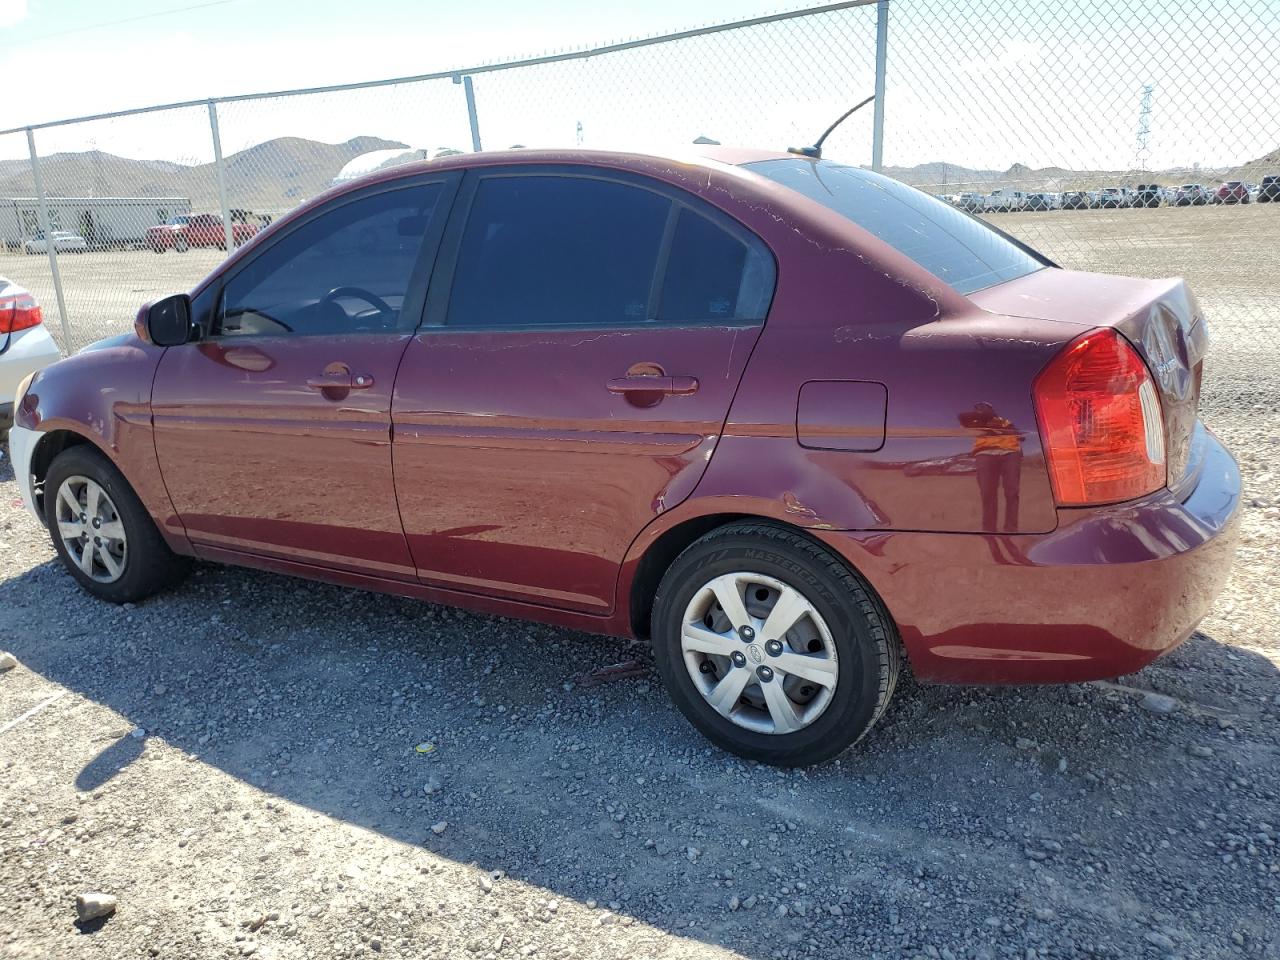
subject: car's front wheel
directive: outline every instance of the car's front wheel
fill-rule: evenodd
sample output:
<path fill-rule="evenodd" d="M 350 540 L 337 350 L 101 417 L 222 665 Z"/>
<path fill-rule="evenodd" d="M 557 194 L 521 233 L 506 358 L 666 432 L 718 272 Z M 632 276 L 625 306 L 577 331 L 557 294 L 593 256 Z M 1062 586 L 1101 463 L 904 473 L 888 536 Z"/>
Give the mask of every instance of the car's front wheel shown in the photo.
<path fill-rule="evenodd" d="M 116 604 L 141 600 L 177 582 L 187 570 L 189 561 L 171 552 L 145 508 L 118 469 L 99 451 L 84 444 L 65 449 L 54 459 L 44 478 L 43 511 L 56 551 L 74 578 L 90 593 Z"/>
<path fill-rule="evenodd" d="M 694 543 L 677 558 L 664 577 L 655 600 L 652 627 L 656 664 L 676 705 L 694 725 L 718 746 L 747 758 L 781 766 L 800 766 L 828 760 L 856 743 L 882 715 L 892 695 L 899 667 L 898 637 L 891 618 L 868 584 L 819 544 L 782 526 L 766 523 L 742 523 L 719 528 Z"/>

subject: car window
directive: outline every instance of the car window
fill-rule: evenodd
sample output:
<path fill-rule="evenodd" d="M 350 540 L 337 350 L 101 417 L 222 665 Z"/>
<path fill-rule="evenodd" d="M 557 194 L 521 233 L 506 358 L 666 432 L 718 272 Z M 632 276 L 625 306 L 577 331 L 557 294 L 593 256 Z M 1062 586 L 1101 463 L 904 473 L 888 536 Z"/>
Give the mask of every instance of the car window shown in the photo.
<path fill-rule="evenodd" d="M 416 317 L 401 318 L 401 307 L 442 187 L 437 183 L 386 191 L 343 203 L 284 235 L 227 282 L 215 334 L 226 336 L 263 335 L 332 335 L 345 333 L 388 331 L 416 325 Z"/>
<path fill-rule="evenodd" d="M 909 186 L 869 171 L 828 161 L 794 158 L 747 163 L 746 168 L 790 188 L 831 209 L 878 237 L 963 295 L 1034 272 L 1048 263 L 987 225 Z"/>
<path fill-rule="evenodd" d="M 460 245 L 446 319 L 449 326 L 476 327 L 542 325 L 610 326 L 644 322 L 649 316 L 651 290 L 671 201 L 648 189 L 616 181 L 575 176 L 515 175 L 482 178 L 477 185 Z"/>
<path fill-rule="evenodd" d="M 657 317 L 661 321 L 678 323 L 698 321 L 762 320 L 766 315 L 773 288 L 773 266 L 771 256 L 758 244 L 749 245 L 707 218 L 684 207 L 679 214 L 666 266 Z"/>

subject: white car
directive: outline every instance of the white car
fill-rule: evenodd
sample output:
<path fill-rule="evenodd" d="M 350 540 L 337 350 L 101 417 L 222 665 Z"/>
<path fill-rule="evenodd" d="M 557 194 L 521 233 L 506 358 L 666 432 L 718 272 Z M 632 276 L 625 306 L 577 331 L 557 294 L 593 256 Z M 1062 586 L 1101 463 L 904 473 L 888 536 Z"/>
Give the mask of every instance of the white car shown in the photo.
<path fill-rule="evenodd" d="M 996 189 L 986 199 L 986 210 L 993 212 L 1015 212 L 1025 210 L 1027 206 L 1027 194 L 1021 191 L 1002 189 Z"/>
<path fill-rule="evenodd" d="M 86 240 L 81 236 L 65 231 L 51 231 L 55 252 L 85 252 L 89 248 Z M 48 252 L 46 242 L 42 234 L 37 234 L 34 238 L 25 242 L 23 247 L 26 254 L 40 254 Z"/>
<path fill-rule="evenodd" d="M 60 359 L 60 351 L 42 322 L 41 310 L 34 297 L 25 289 L 0 276 L 0 440 L 7 433 L 13 421 L 15 400 L 18 389 L 29 376 Z"/>

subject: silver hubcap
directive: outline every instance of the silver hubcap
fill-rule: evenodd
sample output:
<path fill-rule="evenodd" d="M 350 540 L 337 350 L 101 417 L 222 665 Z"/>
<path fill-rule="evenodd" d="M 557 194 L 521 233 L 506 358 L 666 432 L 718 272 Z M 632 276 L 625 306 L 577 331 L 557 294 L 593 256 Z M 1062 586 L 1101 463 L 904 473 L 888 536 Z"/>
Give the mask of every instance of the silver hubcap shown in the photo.
<path fill-rule="evenodd" d="M 794 733 L 813 723 L 827 709 L 836 688 L 839 668 L 836 648 L 824 619 L 803 594 L 783 582 L 757 573 L 739 572 L 718 576 L 699 589 L 684 611 L 681 643 L 685 665 L 697 689 L 715 710 L 734 723 L 752 731 L 770 734 Z"/>
<path fill-rule="evenodd" d="M 104 490 L 94 480 L 81 476 L 71 476 L 64 480 L 57 492 L 56 509 L 57 532 L 68 554 L 84 574 L 101 583 L 113 583 L 123 574 L 127 560 L 127 543 L 123 525 L 114 504 Z"/>

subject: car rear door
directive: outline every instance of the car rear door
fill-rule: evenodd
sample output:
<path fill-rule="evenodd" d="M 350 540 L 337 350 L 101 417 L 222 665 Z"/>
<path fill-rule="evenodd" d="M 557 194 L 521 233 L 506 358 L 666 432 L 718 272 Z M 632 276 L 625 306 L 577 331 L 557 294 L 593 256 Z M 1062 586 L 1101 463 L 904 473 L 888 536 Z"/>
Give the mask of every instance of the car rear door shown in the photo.
<path fill-rule="evenodd" d="M 772 297 L 775 268 L 768 249 L 740 225 L 692 197 L 645 178 L 588 168 L 490 168 L 468 173 L 450 221 L 424 324 L 405 351 L 393 401 L 395 484 L 409 546 L 419 577 L 431 584 L 601 614 L 612 609 L 619 565 L 631 541 L 650 520 L 690 495 L 709 460 Z"/>
<path fill-rule="evenodd" d="M 339 198 L 271 239 L 196 300 L 204 334 L 199 341 L 166 350 L 159 364 L 151 396 L 155 441 L 164 482 L 192 542 L 200 548 L 255 554 L 409 580 L 417 579 L 399 520 L 391 472 L 390 404 L 397 367 L 422 312 L 428 278 L 459 174 L 394 181 Z"/>

